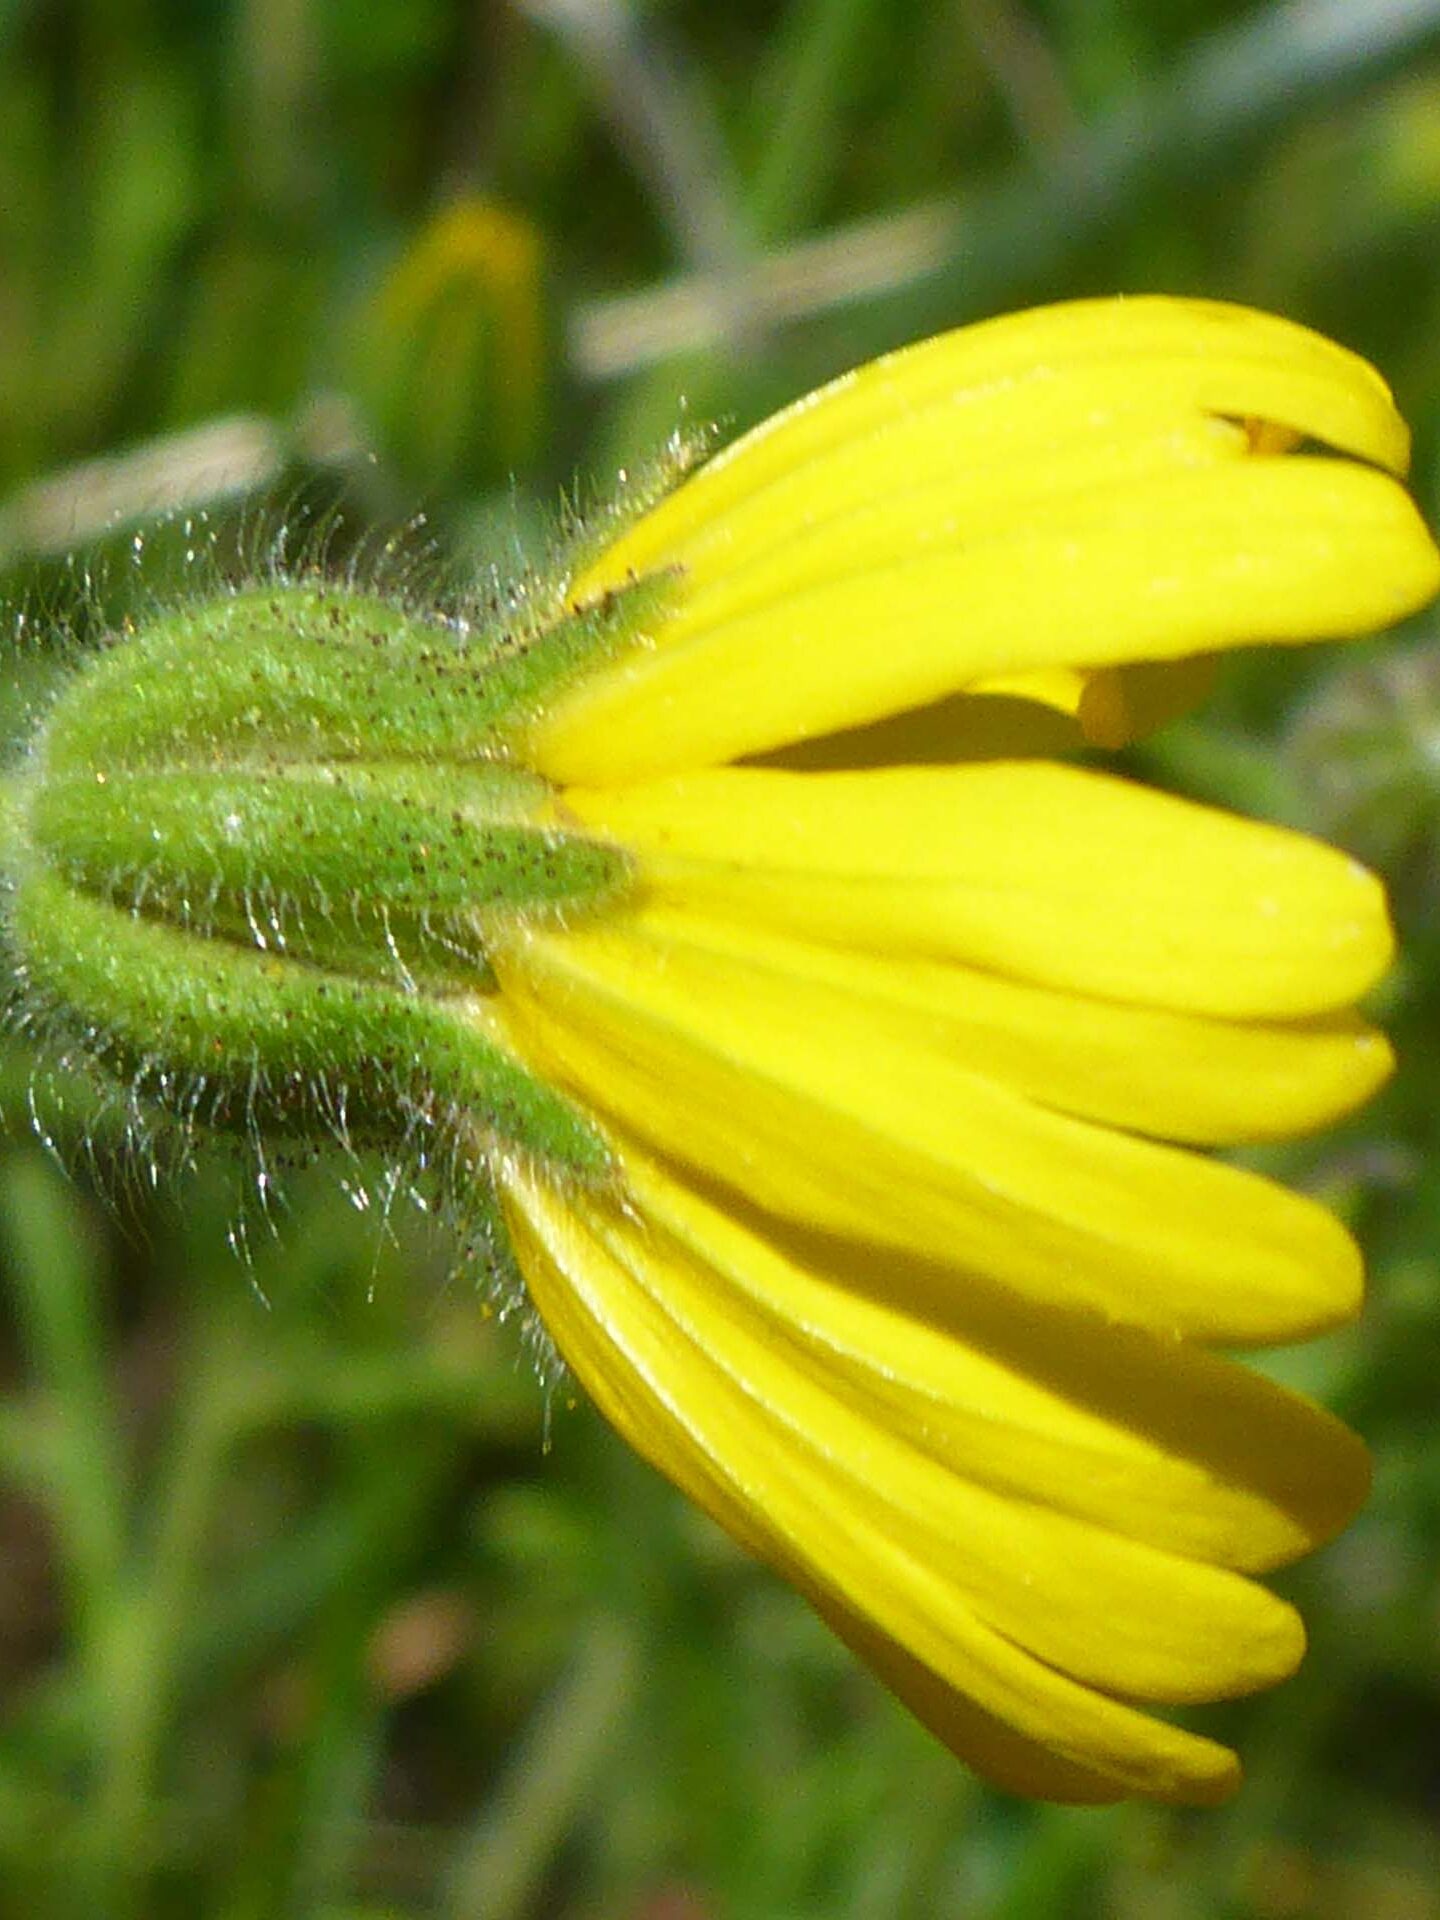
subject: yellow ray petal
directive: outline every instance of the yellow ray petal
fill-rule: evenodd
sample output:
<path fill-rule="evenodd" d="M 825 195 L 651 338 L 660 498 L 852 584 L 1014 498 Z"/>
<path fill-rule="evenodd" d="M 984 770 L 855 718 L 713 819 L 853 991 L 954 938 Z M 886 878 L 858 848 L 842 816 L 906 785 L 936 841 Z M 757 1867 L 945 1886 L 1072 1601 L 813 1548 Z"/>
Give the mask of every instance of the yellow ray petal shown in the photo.
<path fill-rule="evenodd" d="M 1228 468 L 1249 458 L 1250 443 L 1242 427 L 1204 415 L 1178 412 L 1117 368 L 1079 392 L 1049 380 L 994 390 L 981 402 L 971 401 L 958 422 L 952 409 L 901 416 L 881 435 L 853 442 L 830 453 L 822 470 L 788 474 L 715 522 L 704 520 L 659 563 L 684 575 L 687 628 L 696 629 L 751 606 L 780 567 L 795 588 L 822 583 L 840 558 L 847 572 L 873 571 L 918 547 L 997 538 L 1034 515 L 1062 509 L 1075 494 L 1103 490 L 1127 491 L 1160 475 Z M 632 578 L 635 568 L 625 557 L 650 521 L 644 521 L 602 558 L 596 570 L 573 584 L 571 598 L 582 601 Z M 976 442 L 974 460 L 964 458 L 969 440 Z"/>
<path fill-rule="evenodd" d="M 733 758 L 857 724 L 979 684 L 1045 691 L 1060 677 L 1130 661 L 1161 661 L 1258 639 L 1294 640 L 1371 630 L 1419 604 L 1440 584 L 1440 561 L 1406 498 L 1387 475 L 1340 460 L 1289 459 L 1275 450 L 1304 435 L 1399 472 L 1406 462 L 1407 438 L 1382 382 L 1356 358 L 1286 323 L 1235 309 L 1152 300 L 1077 304 L 953 334 L 876 362 L 784 412 L 724 452 L 627 532 L 571 586 L 577 604 L 650 570 L 677 569 L 677 588 L 652 646 L 586 681 L 532 727 L 531 760 L 559 780 L 605 783 Z M 1119 701 L 1101 686 L 1090 702 L 1102 739 L 1114 738 Z"/>
<path fill-rule="evenodd" d="M 684 576 L 650 650 L 638 649 L 583 683 L 524 734 L 526 762 L 561 782 L 609 784 L 725 761 L 916 706 L 985 679 L 1054 666 L 1168 659 L 1260 641 L 1291 643 L 1374 631 L 1422 605 L 1440 585 L 1440 561 L 1412 504 L 1396 482 L 1374 470 L 1332 459 L 1256 459 L 1152 473 L 1129 484 L 1080 486 L 1060 499 L 1020 502 L 1002 525 L 956 525 L 945 489 L 935 490 L 941 526 L 901 510 L 871 510 L 893 522 L 893 537 L 830 521 L 738 574 L 719 573 L 712 585 Z"/>
<path fill-rule="evenodd" d="M 1056 1754 L 1039 1741 L 1026 1737 L 949 1686 L 860 1613 L 826 1596 L 811 1592 L 806 1596 L 834 1633 L 868 1666 L 931 1733 L 992 1785 L 1010 1794 L 1074 1805 L 1105 1805 L 1122 1796 L 1113 1777 Z M 1195 1769 L 1190 1790 L 1176 1798 L 1213 1806 L 1229 1797 L 1241 1783 L 1238 1762 L 1230 1751 L 1208 1743 L 1199 1750 L 1202 1766 Z"/>
<path fill-rule="evenodd" d="M 1128 1792 L 1182 1800 L 1219 1798 L 1234 1782 L 1233 1758 L 1212 1744 L 1145 1716 L 1037 1661 L 974 1615 L 951 1583 L 876 1521 L 864 1503 L 841 1491 L 812 1451 L 774 1446 L 750 1399 L 699 1348 L 676 1336 L 676 1325 L 638 1278 L 648 1261 L 643 1233 L 613 1214 L 603 1239 L 587 1228 L 565 1201 L 513 1168 L 506 1175 L 508 1211 L 521 1265 L 543 1318 L 594 1397 L 632 1443 L 724 1524 L 824 1604 L 852 1609 L 951 1687 L 1071 1762 L 1112 1780 L 1114 1798 Z"/>
<path fill-rule="evenodd" d="M 700 551 L 724 547 L 735 561 L 784 542 L 797 528 L 871 500 L 894 484 L 918 486 L 942 472 L 964 484 L 996 454 L 1028 443 L 1042 450 L 1075 434 L 1103 442 L 1133 438 L 1160 423 L 1268 421 L 1401 474 L 1408 467 L 1409 435 L 1382 380 L 1369 365 L 1337 344 L 1281 318 L 1219 303 L 1148 297 L 1063 303 L 953 331 L 876 359 L 780 412 L 723 451 L 626 534 L 574 585 L 577 599 L 658 567 L 693 564 Z"/>
<path fill-rule="evenodd" d="M 607 928 L 561 935 L 531 934 L 494 952 L 515 1050 L 633 1131 L 786 1217 L 990 1274 L 1032 1296 L 1088 1304 L 1114 1319 L 1227 1342 L 1287 1340 L 1350 1316 L 1359 1302 L 1360 1266 L 1352 1241 L 1324 1210 L 1251 1174 L 1052 1113 L 939 1057 L 848 1001 L 841 1024 L 826 1018 L 824 990 L 771 977 L 679 940 L 664 924 L 639 913 Z"/>
<path fill-rule="evenodd" d="M 783 1448 L 826 1483 L 832 1497 L 943 1578 L 977 1617 L 1071 1676 L 1131 1698 L 1175 1703 L 1216 1698 L 1269 1684 L 1293 1670 L 1304 1645 L 1294 1611 L 1251 1582 L 1200 1562 L 1170 1554 L 1037 1502 L 998 1495 L 964 1477 L 965 1462 L 946 1462 L 914 1446 L 837 1394 L 828 1380 L 797 1365 L 794 1351 L 717 1270 L 689 1259 L 682 1246 L 653 1229 L 641 1230 L 608 1200 L 573 1194 L 569 1202 L 591 1235 L 631 1276 L 666 1323 L 666 1340 L 692 1350 L 690 1390 L 735 1407 L 735 1418 L 754 1422 L 760 1444 Z"/>
<path fill-rule="evenodd" d="M 862 1412 L 987 1486 L 1051 1506 L 1191 1558 L 1254 1572 L 1284 1563 L 1333 1536 L 1353 1516 L 1369 1485 L 1368 1459 L 1361 1443 L 1332 1416 L 1269 1382 L 1199 1349 L 1111 1327 L 1100 1330 L 1073 1312 L 1024 1310 L 985 1284 L 901 1269 L 901 1256 L 800 1235 L 763 1216 L 720 1206 L 627 1143 L 623 1148 L 628 1188 L 641 1212 L 769 1321 L 771 1339 Z"/>
<path fill-rule="evenodd" d="M 852 953 L 761 931 L 742 922 L 700 920 L 682 911 L 662 916 L 671 935 L 793 983 L 799 994 L 823 993 L 817 1009 L 838 1032 L 861 1010 L 867 1020 L 890 1024 L 898 1039 L 1063 1112 L 1163 1138 L 1207 1145 L 1286 1137 L 1329 1123 L 1371 1096 L 1391 1071 L 1393 1056 L 1385 1037 L 1354 1016 L 1342 1014 L 1296 1022 L 1236 1022 L 1073 995 L 962 966 Z"/>
<path fill-rule="evenodd" d="M 1382 889 L 1357 863 L 1321 844 L 1083 770 L 1041 763 L 1000 762 L 817 775 L 774 769 L 719 769 L 615 792 L 571 790 L 563 810 L 586 828 L 612 836 L 639 855 L 653 893 L 668 902 L 869 951 L 955 959 L 1082 994 L 1238 1018 L 1294 1017 L 1345 1006 L 1371 985 L 1390 960 L 1392 941 Z"/>

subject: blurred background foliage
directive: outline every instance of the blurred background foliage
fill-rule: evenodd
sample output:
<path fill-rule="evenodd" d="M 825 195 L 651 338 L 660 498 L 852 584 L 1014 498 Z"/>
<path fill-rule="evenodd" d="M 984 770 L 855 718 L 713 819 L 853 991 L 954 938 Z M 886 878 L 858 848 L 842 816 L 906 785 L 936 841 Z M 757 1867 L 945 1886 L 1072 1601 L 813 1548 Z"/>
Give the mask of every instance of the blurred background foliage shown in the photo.
<path fill-rule="evenodd" d="M 1374 1302 L 1361 1330 L 1272 1363 L 1363 1427 L 1378 1452 L 1377 1496 L 1351 1535 L 1288 1582 L 1313 1623 L 1312 1657 L 1290 1687 L 1206 1720 L 1245 1747 L 1249 1786 L 1223 1813 L 1058 1812 L 987 1794 L 914 1727 L 785 1590 L 745 1561 L 534 1368 L 524 1341 L 436 1227 L 326 1164 L 296 1167 L 268 1206 L 224 1164 L 157 1175 L 78 1089 L 36 1070 L 19 1038 L 0 1055 L 0 1913 L 315 1920 L 902 1920 L 1434 1919 L 1440 1912 L 1440 1102 L 1440 644 L 1433 615 L 1391 643 L 1231 665 L 1214 702 L 1138 754 L 1139 767 L 1189 791 L 1332 833 L 1386 870 L 1408 946 L 1383 1005 L 1405 1062 L 1392 1091 L 1342 1135 L 1266 1158 L 1346 1211 L 1371 1249 Z M 1254 300 L 1335 332 L 1386 368 L 1417 431 L 1417 487 L 1433 515 L 1440 486 L 1440 0 L 370 0 L 0 0 L 0 594 L 12 634 L 3 717 L 16 736 L 74 639 L 206 576 L 310 548 L 468 579 L 520 563 L 569 496 L 657 447 L 682 418 L 741 425 L 877 349 L 1003 306 L 1088 291 L 1159 288 Z"/>

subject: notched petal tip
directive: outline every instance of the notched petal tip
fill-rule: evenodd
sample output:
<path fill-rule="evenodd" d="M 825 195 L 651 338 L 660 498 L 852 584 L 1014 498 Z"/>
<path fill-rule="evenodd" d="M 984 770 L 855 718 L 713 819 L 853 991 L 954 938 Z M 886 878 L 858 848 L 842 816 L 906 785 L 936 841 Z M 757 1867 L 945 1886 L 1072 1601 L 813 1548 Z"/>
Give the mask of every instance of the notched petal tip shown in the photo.
<path fill-rule="evenodd" d="M 857 726 L 966 690 L 1158 662 L 1267 643 L 1289 645 L 1373 633 L 1424 606 L 1440 585 L 1440 555 L 1413 504 L 1392 476 L 1358 462 L 1325 457 L 1160 459 L 1124 478 L 1072 455 L 1073 483 L 1057 490 L 1053 451 L 1041 440 L 1002 480 L 976 448 L 973 471 L 934 485 L 913 504 L 871 475 L 869 503 L 834 511 L 796 475 L 793 511 L 762 515 L 764 550 L 748 554 L 715 526 L 706 552 L 684 557 L 687 573 L 652 648 L 578 683 L 528 730 L 524 749 L 540 770 L 561 783 L 607 785 L 725 762 Z M 978 473 L 988 478 L 984 499 L 969 500 Z"/>

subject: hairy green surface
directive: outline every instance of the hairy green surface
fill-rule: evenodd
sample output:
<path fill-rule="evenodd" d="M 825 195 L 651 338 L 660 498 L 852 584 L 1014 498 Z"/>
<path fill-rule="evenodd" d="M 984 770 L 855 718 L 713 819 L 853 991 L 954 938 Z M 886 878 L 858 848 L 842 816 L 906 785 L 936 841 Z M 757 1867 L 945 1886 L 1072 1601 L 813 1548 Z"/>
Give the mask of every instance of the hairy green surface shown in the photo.
<path fill-rule="evenodd" d="M 607 1163 L 603 1142 L 581 1115 L 484 1038 L 463 1003 L 404 993 L 271 954 L 259 955 L 222 939 L 181 932 L 78 893 L 44 871 L 21 876 L 9 928 L 32 992 L 55 1008 L 60 1032 L 80 1034 L 96 1061 L 126 1079 L 139 1075 L 155 1097 L 216 1125 L 325 1134 L 335 1127 L 363 1141 L 405 1140 L 418 1118 L 434 1127 L 461 1122 L 476 1135 L 573 1171 L 600 1174 Z"/>
<path fill-rule="evenodd" d="M 270 767 L 301 761 L 395 760 L 448 765 L 504 756 L 507 729 L 587 667 L 627 642 L 634 610 L 625 595 L 557 620 L 519 642 L 473 640 L 467 630 L 419 616 L 374 596 L 342 587 L 278 583 L 213 597 L 151 620 L 98 654 L 76 678 L 48 719 L 39 750 L 48 770 L 86 774 L 118 768 L 166 767 L 180 761 L 223 768 L 245 758 Z"/>
<path fill-rule="evenodd" d="M 571 1173 L 602 1173 L 607 1151 L 585 1118 L 484 1036 L 474 998 L 490 986 L 484 930 L 552 912 L 579 913 L 623 891 L 624 855 L 534 822 L 546 783 L 506 763 L 503 724 L 516 699 L 573 673 L 596 638 L 596 622 L 560 616 L 561 640 L 539 634 L 540 665 L 520 642 L 501 652 L 345 587 L 275 585 L 207 600 L 121 636 L 62 684 L 9 792 L 7 941 L 24 1019 L 184 1120 L 266 1134 L 299 1132 L 411 1147 L 420 1128 L 465 1147 L 516 1150 Z"/>

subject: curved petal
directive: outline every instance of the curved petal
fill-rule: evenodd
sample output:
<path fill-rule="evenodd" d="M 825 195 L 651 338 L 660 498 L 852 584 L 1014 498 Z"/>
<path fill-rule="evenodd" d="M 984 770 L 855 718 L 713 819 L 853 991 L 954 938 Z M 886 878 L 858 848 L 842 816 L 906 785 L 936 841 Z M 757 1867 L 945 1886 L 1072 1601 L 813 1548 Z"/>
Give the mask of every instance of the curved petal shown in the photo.
<path fill-rule="evenodd" d="M 1192 303 L 1138 301 L 1062 308 L 944 337 L 864 368 L 748 435 L 644 517 L 571 587 L 578 603 L 651 570 L 677 569 L 677 583 L 652 642 L 576 687 L 527 731 L 527 758 L 557 780 L 605 785 L 776 748 L 985 684 L 1045 686 L 1056 671 L 1166 660 L 1258 640 L 1294 641 L 1373 630 L 1421 604 L 1440 583 L 1440 559 L 1408 499 L 1388 474 L 1344 460 L 1278 456 L 1265 420 L 1396 470 L 1405 464 L 1405 435 L 1381 382 L 1362 362 L 1281 321 Z"/>
<path fill-rule="evenodd" d="M 842 951 L 682 912 L 652 915 L 650 924 L 812 997 L 813 1012 L 840 1032 L 853 1014 L 886 1025 L 897 1038 L 1051 1109 L 1162 1139 L 1206 1145 L 1284 1138 L 1333 1122 L 1372 1095 L 1392 1070 L 1393 1054 L 1383 1035 L 1348 1013 L 1288 1022 L 1236 1022 L 1073 995 L 971 968 Z"/>
<path fill-rule="evenodd" d="M 957 1691 L 857 1611 L 828 1596 L 813 1592 L 807 1595 L 818 1614 L 935 1737 L 996 1788 L 1015 1795 L 1074 1805 L 1106 1805 L 1122 1796 L 1113 1776 L 1056 1753 L 1038 1739 L 1025 1736 Z M 1212 1805 L 1227 1799 L 1240 1785 L 1240 1769 L 1233 1752 L 1206 1742 L 1193 1754 L 1188 1793 L 1174 1797 Z"/>
<path fill-rule="evenodd" d="M 780 1222 L 723 1200 L 627 1143 L 622 1147 L 627 1188 L 642 1216 L 711 1276 L 710 1291 L 734 1291 L 771 1341 L 853 1408 L 986 1487 L 1074 1515 L 1185 1557 L 1252 1572 L 1283 1564 L 1329 1539 L 1353 1516 L 1370 1484 L 1364 1447 L 1332 1416 L 1272 1383 L 1198 1348 L 1088 1321 L 1054 1306 L 1039 1312 L 988 1286 L 907 1268 L 900 1256 L 788 1229 Z"/>
<path fill-rule="evenodd" d="M 1287 1340 L 1351 1316 L 1358 1305 L 1361 1267 L 1352 1241 L 1325 1210 L 1252 1174 L 1035 1107 L 1020 1095 L 958 1066 L 860 1000 L 833 997 L 812 981 L 777 978 L 690 940 L 654 911 L 557 936 L 536 931 L 494 951 L 506 1023 L 518 1053 L 620 1124 L 785 1217 L 992 1276 L 1031 1297 L 1085 1304 L 1113 1319 L 1229 1343 Z"/>
<path fill-rule="evenodd" d="M 726 1526 L 829 1610 L 849 1611 L 952 1689 L 1073 1765 L 1112 1783 L 1109 1794 L 1206 1801 L 1223 1796 L 1235 1782 L 1234 1758 L 1213 1744 L 1154 1720 L 1040 1659 L 985 1617 L 990 1613 L 1105 1662 L 1104 1639 L 1118 1670 L 1139 1676 L 1153 1668 L 1146 1637 L 1170 1644 L 1158 1662 L 1171 1680 L 1183 1668 L 1199 1691 L 1209 1670 L 1220 1691 L 1287 1671 L 1302 1650 L 1286 1609 L 1262 1599 L 1240 1660 L 1213 1635 L 1218 1594 L 1261 1592 L 1227 1576 L 1171 1562 L 1186 1591 L 1165 1623 L 1146 1605 L 1141 1587 L 1127 1600 L 1124 1576 L 1094 1574 L 1126 1619 L 1108 1635 L 1094 1633 L 1095 1613 L 1077 1610 L 1070 1639 L 1063 1604 L 1024 1605 L 1024 1567 L 1001 1570 L 1015 1543 L 1002 1529 L 936 1561 L 934 1529 L 891 1500 L 886 1468 L 904 1468 L 880 1428 L 865 1435 L 886 1453 L 869 1475 L 833 1408 L 808 1396 L 783 1363 L 756 1379 L 745 1367 L 766 1364 L 765 1344 L 741 1341 L 716 1359 L 708 1332 L 697 1344 L 674 1298 L 704 1287 L 704 1275 L 685 1275 L 641 1224 L 605 1198 L 562 1196 L 512 1168 L 506 1176 L 507 1208 L 523 1270 L 542 1316 L 598 1403 L 638 1448 Z M 1026 1538 L 1044 1561 L 1061 1544 L 1040 1526 Z M 960 1488 L 937 1471 L 925 1477 L 926 1493 L 948 1486 L 964 1506 Z M 1052 1594 L 1044 1565 L 1037 1562 L 1039 1588 Z"/>
<path fill-rule="evenodd" d="M 1382 888 L 1357 862 L 1321 843 L 1085 770 L 1047 763 L 999 761 L 952 766 L 817 775 L 758 768 L 718 769 L 615 792 L 571 790 L 560 805 L 563 818 L 616 839 L 639 859 L 653 897 L 689 909 L 870 952 L 955 960 L 1081 994 L 1240 1019 L 1295 1018 L 1347 1006 L 1380 977 L 1394 949 Z"/>
<path fill-rule="evenodd" d="M 659 567 L 694 565 L 703 552 L 723 552 L 725 567 L 777 546 L 823 511 L 836 516 L 898 486 L 916 488 L 942 474 L 981 493 L 988 457 L 1015 447 L 1138 437 L 1159 423 L 1268 421 L 1402 475 L 1409 464 L 1409 436 L 1383 381 L 1365 361 L 1318 334 L 1275 316 L 1221 303 L 1160 297 L 1070 301 L 961 328 L 879 357 L 782 410 L 725 449 L 639 521 L 573 584 L 577 600 Z"/>
<path fill-rule="evenodd" d="M 524 761 L 561 783 L 612 784 L 722 762 L 917 706 L 987 679 L 1054 666 L 1168 659 L 1258 642 L 1297 643 L 1378 631 L 1426 602 L 1440 584 L 1440 563 L 1417 511 L 1397 482 L 1367 467 L 1297 456 L 1149 473 L 1127 484 L 1083 484 L 1059 500 L 1023 501 L 1005 525 L 956 523 L 938 529 L 898 514 L 894 545 L 849 526 L 826 527 L 739 575 L 721 574 L 710 589 L 684 575 L 649 649 L 637 648 L 582 683 L 521 735 Z"/>

